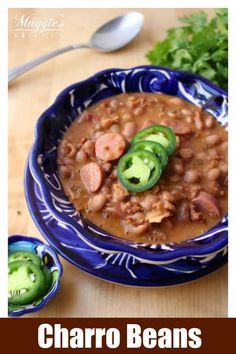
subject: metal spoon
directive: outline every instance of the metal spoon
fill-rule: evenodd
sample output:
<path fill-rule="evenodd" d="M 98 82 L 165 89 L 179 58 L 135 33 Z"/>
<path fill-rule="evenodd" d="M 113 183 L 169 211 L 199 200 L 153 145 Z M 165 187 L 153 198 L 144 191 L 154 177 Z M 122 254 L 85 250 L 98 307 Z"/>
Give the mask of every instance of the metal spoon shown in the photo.
<path fill-rule="evenodd" d="M 121 48 L 125 46 L 129 43 L 137 36 L 140 31 L 143 24 L 143 15 L 138 12 L 128 12 L 128 13 L 113 19 L 97 29 L 91 37 L 89 42 L 84 44 L 79 44 L 69 45 L 65 47 L 52 51 L 29 62 L 12 69 L 8 73 L 8 82 L 9 82 L 38 65 L 58 55 L 71 50 L 81 48 L 93 48 L 101 52 L 107 52 L 114 51 Z"/>

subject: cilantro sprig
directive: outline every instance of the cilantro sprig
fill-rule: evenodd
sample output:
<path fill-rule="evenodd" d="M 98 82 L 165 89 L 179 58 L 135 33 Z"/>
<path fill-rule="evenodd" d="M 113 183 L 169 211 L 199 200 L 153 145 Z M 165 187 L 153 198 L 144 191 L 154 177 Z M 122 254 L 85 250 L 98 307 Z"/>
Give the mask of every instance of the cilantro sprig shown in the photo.
<path fill-rule="evenodd" d="M 219 9 L 214 17 L 209 21 L 206 13 L 202 12 L 183 17 L 179 19 L 183 26 L 176 28 L 172 28 L 167 31 L 167 37 L 162 41 L 156 43 L 153 49 L 148 52 L 146 56 L 150 62 L 155 65 L 170 67 L 174 69 L 187 71 L 197 73 L 207 78 L 222 88 L 227 90 L 228 86 L 228 13 L 227 9 Z"/>

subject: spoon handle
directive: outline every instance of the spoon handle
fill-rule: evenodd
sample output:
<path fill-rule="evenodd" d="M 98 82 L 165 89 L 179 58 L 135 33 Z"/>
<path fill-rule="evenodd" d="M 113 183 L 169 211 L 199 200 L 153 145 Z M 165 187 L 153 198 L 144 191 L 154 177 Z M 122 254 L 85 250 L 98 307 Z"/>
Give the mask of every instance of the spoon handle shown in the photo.
<path fill-rule="evenodd" d="M 88 44 L 76 44 L 74 45 L 69 45 L 52 51 L 33 60 L 19 66 L 8 71 L 8 82 L 9 82 L 38 65 L 56 56 L 71 50 L 79 48 L 88 48 L 91 46 Z"/>

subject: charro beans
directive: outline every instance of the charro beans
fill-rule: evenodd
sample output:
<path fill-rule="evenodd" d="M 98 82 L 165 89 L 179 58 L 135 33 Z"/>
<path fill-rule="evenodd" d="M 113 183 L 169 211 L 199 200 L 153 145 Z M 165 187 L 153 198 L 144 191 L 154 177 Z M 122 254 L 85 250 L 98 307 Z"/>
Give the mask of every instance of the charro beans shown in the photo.
<path fill-rule="evenodd" d="M 81 115 L 69 128 L 64 135 L 58 148 L 58 173 L 66 194 L 75 207 L 88 219 L 111 234 L 128 240 L 132 242 L 144 244 L 151 243 L 178 242 L 199 235 L 215 225 L 223 216 L 227 209 L 227 134 L 224 128 L 211 116 L 205 111 L 177 97 L 166 96 L 161 94 L 143 93 L 126 93 L 111 97 L 90 106 Z M 127 191 L 121 183 L 117 171 L 117 165 L 120 157 L 129 150 L 131 141 L 136 133 L 146 127 L 158 124 L 166 125 L 174 131 L 176 136 L 176 148 L 172 155 L 158 182 L 146 192 L 135 192 Z"/>

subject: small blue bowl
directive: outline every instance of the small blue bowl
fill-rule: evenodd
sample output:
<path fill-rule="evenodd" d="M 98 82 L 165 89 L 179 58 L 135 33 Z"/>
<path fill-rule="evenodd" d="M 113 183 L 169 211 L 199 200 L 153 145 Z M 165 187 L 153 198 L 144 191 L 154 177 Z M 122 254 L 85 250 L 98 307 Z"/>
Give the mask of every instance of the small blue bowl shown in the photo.
<path fill-rule="evenodd" d="M 36 254 L 41 258 L 53 275 L 52 279 L 52 283 L 50 288 L 47 294 L 42 298 L 32 303 L 22 306 L 9 305 L 8 310 L 8 314 L 12 317 L 16 317 L 24 315 L 28 313 L 38 311 L 42 308 L 55 296 L 59 289 L 60 285 L 60 279 L 63 273 L 63 269 L 60 261 L 56 252 L 52 248 L 36 238 L 18 235 L 14 235 L 9 237 L 8 242 L 8 253 L 21 250 L 26 250 L 32 252 Z"/>
<path fill-rule="evenodd" d="M 143 264 L 150 264 L 163 267 L 169 272 L 175 273 L 177 277 L 184 272 L 194 272 L 205 268 L 213 262 L 222 258 L 226 259 L 228 239 L 228 219 L 227 215 L 215 226 L 204 234 L 184 242 L 155 245 L 136 243 L 121 239 L 109 234 L 95 225 L 85 220 L 69 201 L 61 185 L 57 170 L 57 148 L 64 133 L 79 114 L 89 106 L 103 99 L 125 92 L 142 92 L 161 93 L 179 97 L 203 109 L 212 115 L 221 125 L 227 129 L 228 121 L 228 94 L 203 77 L 193 74 L 155 66 L 140 66 L 127 69 L 110 69 L 99 72 L 86 80 L 73 84 L 62 91 L 51 106 L 42 114 L 37 123 L 35 130 L 35 140 L 29 158 L 29 167 L 32 175 L 39 188 L 43 204 L 49 213 L 63 228 L 63 237 L 59 232 L 56 241 L 49 235 L 45 235 L 49 242 L 67 259 L 79 267 L 79 261 L 80 255 L 76 246 L 78 238 L 93 249 L 106 255 L 117 254 L 129 255 Z M 68 246 L 66 253 L 62 250 L 66 242 Z M 74 233 L 72 237 L 71 229 Z"/>

